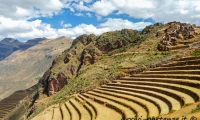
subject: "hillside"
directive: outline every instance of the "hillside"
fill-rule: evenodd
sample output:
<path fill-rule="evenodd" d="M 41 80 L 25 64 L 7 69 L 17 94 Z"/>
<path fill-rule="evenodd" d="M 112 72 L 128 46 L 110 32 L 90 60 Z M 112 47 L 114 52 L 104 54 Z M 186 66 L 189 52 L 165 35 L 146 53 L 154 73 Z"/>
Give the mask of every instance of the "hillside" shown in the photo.
<path fill-rule="evenodd" d="M 43 40 L 47 39 L 45 38 L 37 38 L 29 40 L 26 42 L 21 42 L 15 39 L 11 38 L 6 38 L 0 41 L 0 60 L 2 60 L 9 56 L 10 55 L 14 52 L 18 50 L 24 50 L 28 49 L 28 48 L 33 46 L 37 44 Z"/>
<path fill-rule="evenodd" d="M 137 117 L 148 118 L 158 117 L 169 118 L 195 115 L 198 119 L 200 94 L 199 83 L 200 75 L 199 77 L 200 39 L 200 29 L 198 26 L 177 22 L 171 22 L 166 24 L 157 23 L 153 25 L 148 26 L 141 31 L 126 29 L 116 31 L 106 32 L 99 36 L 93 34 L 89 35 L 81 35 L 74 40 L 71 47 L 63 52 L 57 58 L 53 60 L 52 66 L 45 73 L 36 85 L 35 90 L 38 98 L 30 99 L 26 99 L 18 106 L 28 105 L 26 112 L 17 118 L 23 117 L 34 120 L 43 119 L 62 120 L 66 119 L 77 120 L 91 120 L 95 119 L 100 120 L 117 119 L 121 119 Z M 15 108 L 16 113 L 9 114 L 10 118 L 16 118 L 15 114 L 20 112 Z M 3 114 L 8 114 L 5 111 Z M 189 111 L 186 111 L 187 107 Z"/>
<path fill-rule="evenodd" d="M 18 50 L 13 53 L 9 56 L 0 62 L 0 99 L 2 99 L 8 96 L 14 92 L 18 90 L 21 90 L 26 89 L 36 84 L 46 70 L 50 67 L 53 60 L 54 59 L 66 49 L 71 45 L 71 39 L 63 37 L 59 37 L 61 38 L 53 39 L 46 39 L 41 41 L 41 39 L 30 40 L 26 42 L 28 44 L 23 44 L 23 48 L 21 44 L 20 50 Z"/>

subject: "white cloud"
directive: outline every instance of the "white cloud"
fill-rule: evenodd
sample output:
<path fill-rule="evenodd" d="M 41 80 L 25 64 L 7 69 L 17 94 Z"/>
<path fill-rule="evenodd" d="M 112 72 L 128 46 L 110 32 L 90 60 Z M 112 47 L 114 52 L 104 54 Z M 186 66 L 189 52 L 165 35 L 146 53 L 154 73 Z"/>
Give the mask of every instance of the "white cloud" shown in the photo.
<path fill-rule="evenodd" d="M 0 17 L 0 38 L 7 37 L 15 38 L 20 39 L 25 39 L 23 38 L 30 39 L 38 37 L 47 37 L 51 38 L 58 37 L 58 35 L 55 29 L 51 28 L 51 25 L 49 24 L 42 23 L 42 21 L 40 20 L 29 21 L 23 20 L 13 20 L 9 18 Z"/>
<path fill-rule="evenodd" d="M 111 30 L 120 30 L 125 28 L 130 29 L 135 29 L 139 30 L 142 29 L 148 25 L 152 24 L 149 22 L 140 22 L 134 23 L 130 21 L 121 19 L 120 18 L 116 19 L 109 18 L 105 23 L 100 24 L 100 27 L 106 27 L 110 29 Z"/>
<path fill-rule="evenodd" d="M 2 17 L 14 19 L 28 19 L 40 17 L 50 17 L 54 15 L 59 14 L 61 11 L 63 7 L 64 9 L 64 4 L 59 0 L 4 0 L 0 2 L 0 14 Z"/>
<path fill-rule="evenodd" d="M 89 17 L 92 17 L 92 14 L 91 13 L 87 13 L 85 14 Z"/>
<path fill-rule="evenodd" d="M 40 20 L 29 21 L 23 20 L 13 20 L 8 18 L 0 17 L 0 38 L 2 39 L 5 37 L 9 37 L 17 39 L 30 39 L 39 37 L 54 38 L 61 36 L 67 36 L 71 38 L 74 38 L 80 35 L 85 34 L 90 34 L 95 33 L 93 34 L 99 35 L 105 32 L 113 30 L 119 30 L 124 28 L 137 29 L 141 29 L 150 24 L 151 23 L 145 22 L 134 23 L 130 21 L 121 19 L 114 19 L 110 18 L 105 21 L 105 22 L 100 24 L 97 26 L 95 26 L 91 24 L 80 24 L 74 27 L 73 28 L 71 24 L 65 24 L 64 20 L 60 22 L 60 25 L 63 27 L 59 29 L 56 29 L 52 28 L 50 24 L 41 23 L 43 22 Z"/>
<path fill-rule="evenodd" d="M 110 18 L 105 22 L 100 24 L 99 26 L 95 26 L 91 24 L 87 25 L 88 24 L 81 24 L 76 26 L 76 27 L 64 29 L 59 29 L 58 32 L 59 35 L 65 35 L 72 38 L 75 38 L 80 35 L 85 34 L 89 34 L 93 33 L 97 35 L 99 35 L 105 32 L 109 31 L 120 30 L 126 28 L 132 29 L 136 29 L 138 30 L 143 28 L 146 27 L 146 26 L 152 24 L 148 22 L 144 22 L 134 23 L 130 21 L 121 19 L 114 19 Z"/>
<path fill-rule="evenodd" d="M 68 23 L 69 24 L 65 24 L 63 20 L 60 22 L 61 27 L 66 28 L 72 27 L 72 25 Z"/>
<path fill-rule="evenodd" d="M 196 0 L 99 0 L 89 4 L 84 4 L 84 2 L 75 3 L 71 6 L 69 6 L 69 8 L 73 8 L 75 10 L 82 11 L 86 11 L 95 13 L 98 18 L 101 18 L 101 16 L 107 16 L 113 13 L 122 14 L 126 14 L 134 18 L 139 18 L 144 19 L 151 18 L 157 22 L 169 22 L 173 21 L 188 22 L 195 24 L 200 25 L 199 19 L 200 11 L 200 1 Z"/>

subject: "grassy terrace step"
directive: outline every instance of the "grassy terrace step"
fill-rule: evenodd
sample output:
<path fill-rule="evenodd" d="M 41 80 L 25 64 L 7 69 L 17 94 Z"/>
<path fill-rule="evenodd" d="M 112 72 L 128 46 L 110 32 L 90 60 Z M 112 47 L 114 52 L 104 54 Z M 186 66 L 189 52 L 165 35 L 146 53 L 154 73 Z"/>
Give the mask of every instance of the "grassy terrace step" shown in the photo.
<path fill-rule="evenodd" d="M 94 112 L 91 107 L 87 104 L 86 103 L 86 102 L 79 97 L 75 97 L 75 100 L 82 106 L 80 107 L 84 107 L 85 110 L 89 113 L 91 120 L 95 119 L 96 117 Z"/>
<path fill-rule="evenodd" d="M 12 106 L 17 104 L 18 103 L 20 102 L 11 102 L 13 103 L 8 102 L 6 103 L 0 103 L 0 107 L 3 106 Z"/>
<path fill-rule="evenodd" d="M 177 100 L 172 97 L 162 93 L 160 93 L 156 91 L 152 91 L 148 89 L 143 89 L 146 87 L 142 88 L 138 87 L 133 87 L 129 88 L 129 86 L 123 85 L 125 86 L 121 86 L 118 84 L 119 85 L 113 84 L 109 84 L 111 85 L 106 84 L 108 85 L 104 85 L 101 87 L 106 88 L 120 90 L 128 91 L 131 92 L 135 93 L 142 94 L 154 97 L 159 99 L 166 103 L 169 107 L 169 111 L 173 110 L 177 110 L 181 108 L 182 104 L 179 103 L 181 102 Z"/>
<path fill-rule="evenodd" d="M 67 103 L 64 104 L 69 114 L 70 119 L 68 120 L 72 120 L 72 113 L 68 106 L 67 107 Z M 63 117 L 65 117 L 65 116 L 65 115 L 67 115 L 67 114 L 62 114 L 64 115 Z M 67 116 L 66 116 L 66 117 L 69 117 Z"/>
<path fill-rule="evenodd" d="M 137 77 L 152 78 L 169 78 L 184 79 L 196 80 L 200 81 L 200 75 L 196 75 L 186 74 L 134 74 L 129 77 Z"/>
<path fill-rule="evenodd" d="M 200 59 L 200 56 L 189 56 L 191 57 L 186 57 L 176 60 L 177 61 L 182 61 L 191 60 Z"/>
<path fill-rule="evenodd" d="M 120 80 L 114 80 L 114 82 L 129 81 L 145 81 L 154 82 L 169 83 L 182 85 L 198 88 L 200 88 L 200 82 L 197 80 L 180 79 L 166 78 L 148 78 L 140 77 L 142 78 L 138 77 L 121 77 Z"/>
<path fill-rule="evenodd" d="M 2 118 L 6 117 L 7 113 L 1 113 L 0 116 Z"/>
<path fill-rule="evenodd" d="M 200 100 L 200 89 L 193 87 L 191 87 L 183 85 L 171 84 L 169 86 L 169 83 L 152 82 L 146 81 L 122 81 L 124 82 L 120 82 L 126 84 L 143 85 L 152 86 L 154 87 L 155 85 L 156 89 L 158 85 L 159 87 L 169 89 L 168 91 L 172 91 L 176 90 L 181 96 L 182 93 L 186 94 L 184 96 L 186 99 L 187 97 L 189 101 L 187 102 L 192 101 L 192 99 L 196 102 Z M 189 98 L 192 98 L 190 101 Z M 181 93 L 178 92 L 179 90 Z M 186 100 L 185 102 L 187 103 Z"/>
<path fill-rule="evenodd" d="M 32 119 L 30 120 L 52 120 L 53 114 L 53 110 L 51 110 L 42 114 L 38 115 Z M 57 118 L 57 120 L 58 120 L 58 119 Z"/>
<path fill-rule="evenodd" d="M 87 110 L 83 107 L 83 105 L 78 102 L 74 99 L 73 98 L 69 100 L 76 106 L 76 107 L 80 112 L 80 116 L 81 120 L 91 120 L 92 117 L 91 116 Z"/>
<path fill-rule="evenodd" d="M 199 65 L 200 63 L 200 59 L 196 59 L 198 60 L 194 60 L 182 61 L 176 61 L 171 63 L 160 65 L 163 67 L 168 67 L 177 66 L 190 65 Z"/>
<path fill-rule="evenodd" d="M 170 45 L 169 50 L 175 50 L 182 49 L 189 48 L 189 45 L 181 45 L 177 46 L 171 46 Z"/>
<path fill-rule="evenodd" d="M 143 108 L 143 110 L 144 108 L 146 112 L 145 113 L 146 113 L 148 117 L 158 116 L 160 114 L 159 112 L 159 108 L 156 107 L 158 106 L 154 106 L 156 105 L 152 103 L 143 99 L 142 99 L 128 95 L 123 94 L 119 93 L 117 93 L 113 92 L 100 89 L 96 89 L 93 91 L 108 95 L 113 96 L 119 98 L 125 99 L 132 102 L 137 104 Z M 138 108 L 135 106 L 134 106 L 137 111 L 140 112 L 138 109 L 142 109 L 140 108 L 136 109 Z M 142 113 L 143 117 L 144 115 L 144 113 Z"/>
<path fill-rule="evenodd" d="M 62 120 L 62 117 L 61 112 L 59 107 L 57 108 L 55 108 L 53 112 L 53 116 L 52 120 Z"/>
<path fill-rule="evenodd" d="M 157 71 L 162 70 L 160 71 L 169 70 L 200 70 L 200 65 L 186 65 L 182 66 L 178 66 L 164 67 L 157 67 L 150 70 L 152 71 Z"/>
<path fill-rule="evenodd" d="M 82 119 L 81 113 L 79 109 L 77 107 L 73 102 L 74 99 L 73 98 L 69 100 L 70 105 L 71 104 L 78 114 L 80 120 Z"/>
<path fill-rule="evenodd" d="M 65 105 L 64 103 L 60 108 L 61 110 L 62 115 L 61 113 L 62 116 L 62 120 L 70 120 L 70 114 L 68 110 Z"/>
<path fill-rule="evenodd" d="M 133 118 L 134 116 L 137 117 L 143 116 L 143 118 L 147 118 L 148 117 L 148 113 L 147 113 L 146 109 L 136 103 L 135 103 L 132 101 L 128 100 L 124 98 L 117 97 L 111 94 L 110 95 L 103 93 L 99 91 L 90 91 L 88 94 L 102 98 L 108 103 L 114 102 L 119 104 L 125 107 L 130 109 L 131 111 L 131 112 L 127 112 L 128 114 L 127 115 L 131 115 Z M 126 112 L 127 111 L 123 111 L 125 112 L 126 115 Z M 129 118 L 131 117 L 129 116 L 129 117 L 127 116 Z M 131 113 L 132 112 L 132 115 Z"/>
<path fill-rule="evenodd" d="M 78 95 L 78 99 L 83 102 L 81 103 L 84 103 L 84 106 L 88 109 L 90 109 L 87 111 L 91 111 L 91 113 L 93 117 L 91 118 L 96 119 L 97 117 L 97 111 L 94 105 L 89 102 L 85 99 L 82 97 L 84 96 Z"/>
<path fill-rule="evenodd" d="M 120 118 L 126 119 L 124 118 L 128 118 L 132 116 L 135 116 L 135 111 L 131 110 L 130 109 L 129 107 L 131 106 L 124 106 L 124 104 L 115 100 L 112 101 L 101 97 L 95 94 L 90 91 L 90 92 L 83 94 L 85 97 L 91 98 L 95 101 L 99 103 L 104 105 L 105 106 L 111 109 L 116 111 L 116 113 L 117 111 L 119 115 L 120 113 L 122 117 Z"/>
<path fill-rule="evenodd" d="M 192 74 L 190 75 L 195 74 L 200 74 L 200 70 L 168 70 L 166 71 L 146 71 L 141 73 L 144 74 Z"/>
<path fill-rule="evenodd" d="M 136 117 L 144 116 L 142 117 L 145 118 L 149 117 L 149 112 L 147 107 L 143 104 L 139 102 L 126 97 L 118 96 L 120 95 L 115 95 L 112 93 L 107 93 L 103 91 L 99 90 L 94 90 L 93 92 L 93 96 L 94 94 L 100 96 L 102 96 L 100 97 L 107 99 L 105 98 L 109 98 L 109 100 L 111 99 L 116 100 L 122 103 L 123 104 L 125 105 L 123 106 L 128 106 L 126 105 L 130 106 L 130 109 L 133 109 L 131 110 L 137 113 L 137 115 Z M 134 105 L 134 109 L 133 107 Z"/>
<path fill-rule="evenodd" d="M 4 108 L 6 109 L 2 109 L 1 108 L 0 113 L 4 112 L 8 112 L 12 110 L 14 108 L 6 108 L 8 109 Z"/>
<path fill-rule="evenodd" d="M 120 85 L 128 87 L 130 87 L 142 89 L 148 89 L 150 90 L 159 92 L 167 95 L 172 97 L 177 100 L 181 102 L 179 103 L 183 106 L 184 104 L 193 103 L 198 99 L 195 98 L 198 98 L 198 95 L 191 91 L 180 87 L 178 87 L 175 85 L 164 84 L 160 83 L 151 82 L 147 82 L 141 81 L 143 82 L 134 81 L 136 82 L 132 81 L 126 81 L 128 82 L 123 81 Z"/>
<path fill-rule="evenodd" d="M 4 116 L 4 118 L 6 114 L 7 116 L 8 112 L 2 112 L 1 111 L 0 116 Z"/>
<path fill-rule="evenodd" d="M 0 108 L 0 112 L 5 111 L 10 111 L 15 107 L 11 107 L 7 108 Z"/>
<path fill-rule="evenodd" d="M 69 101 L 68 101 L 65 103 L 67 107 L 68 107 L 71 112 L 71 120 L 80 120 L 79 114 L 78 113 L 74 107 L 73 107 Z"/>
<path fill-rule="evenodd" d="M 158 114 L 167 114 L 169 111 L 169 109 L 166 103 L 159 99 L 154 97 L 138 93 L 132 92 L 121 90 L 119 90 L 111 88 L 110 89 L 108 88 L 98 88 L 101 90 L 108 91 L 120 94 L 121 95 L 126 95 L 139 101 L 140 101 L 145 104 L 149 106 L 149 105 L 154 104 L 154 106 L 158 107 L 152 111 L 154 111 L 155 113 L 156 109 L 158 109 Z M 152 106 L 151 108 L 153 108 Z M 151 113 L 151 110 L 150 111 Z"/>
<path fill-rule="evenodd" d="M 95 100 L 97 99 L 93 100 L 89 99 L 90 96 L 86 95 L 79 95 L 79 97 L 80 97 L 86 101 L 92 106 L 94 107 L 92 108 L 95 108 L 97 115 L 97 116 L 96 120 L 113 120 L 111 119 L 115 120 L 119 120 L 126 117 L 123 116 L 125 115 L 120 114 L 114 110 L 113 109 L 113 107 L 108 105 L 108 106 L 101 105 L 104 104 L 100 101 Z M 111 107 L 112 109 L 110 109 Z"/>
<path fill-rule="evenodd" d="M 13 105 L 2 105 L 1 104 L 0 109 L 9 108 L 13 108 L 17 105 L 15 104 Z"/>

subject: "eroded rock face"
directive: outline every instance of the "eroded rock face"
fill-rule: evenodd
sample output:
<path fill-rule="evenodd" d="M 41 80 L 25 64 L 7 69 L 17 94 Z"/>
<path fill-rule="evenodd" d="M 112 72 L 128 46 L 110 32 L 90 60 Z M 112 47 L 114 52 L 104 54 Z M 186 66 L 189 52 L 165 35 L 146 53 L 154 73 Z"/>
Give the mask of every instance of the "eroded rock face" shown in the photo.
<path fill-rule="evenodd" d="M 120 48 L 129 44 L 131 42 L 129 41 L 124 39 L 115 41 L 114 43 L 111 43 L 109 39 L 103 44 L 99 44 L 98 47 L 101 51 L 103 51 L 108 52 L 113 50 L 116 49 Z"/>
<path fill-rule="evenodd" d="M 84 49 L 84 50 L 82 54 L 81 61 L 83 64 L 84 65 L 89 65 L 94 63 L 99 59 L 103 56 L 102 55 L 100 51 L 96 48 L 92 49 Z"/>
<path fill-rule="evenodd" d="M 59 91 L 68 83 L 69 79 L 69 78 L 66 77 L 64 73 L 60 72 L 62 73 L 60 73 L 56 76 L 51 76 L 48 81 L 48 94 L 49 96 Z"/>
<path fill-rule="evenodd" d="M 176 22 L 167 23 L 169 24 L 169 27 L 164 30 L 164 35 L 162 39 L 163 39 L 158 46 L 158 49 L 161 51 L 165 51 L 169 50 L 168 46 L 175 46 L 179 44 L 179 40 L 187 40 L 195 37 L 198 34 L 195 31 L 195 27 L 197 26 L 188 24 L 184 23 Z M 157 33 L 156 37 L 157 36 L 159 37 L 161 33 Z"/>

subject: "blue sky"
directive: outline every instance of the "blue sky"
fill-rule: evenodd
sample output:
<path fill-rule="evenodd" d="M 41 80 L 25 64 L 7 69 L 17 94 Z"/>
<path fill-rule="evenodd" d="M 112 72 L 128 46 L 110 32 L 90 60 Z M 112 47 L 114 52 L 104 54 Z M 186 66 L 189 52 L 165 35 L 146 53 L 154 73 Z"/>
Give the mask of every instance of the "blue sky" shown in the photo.
<path fill-rule="evenodd" d="M 104 32 L 116 30 L 120 30 L 125 28 L 141 30 L 146 26 L 159 22 L 165 23 L 173 21 L 177 21 L 200 25 L 200 0 L 33 0 L 6 0 L 0 2 L 0 40 L 6 37 L 11 37 L 23 41 L 30 39 L 41 37 L 54 38 L 61 36 L 66 36 L 70 38 L 75 38 L 80 35 L 85 34 L 89 34 L 93 33 L 99 35 Z"/>

